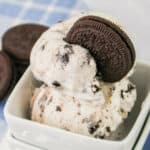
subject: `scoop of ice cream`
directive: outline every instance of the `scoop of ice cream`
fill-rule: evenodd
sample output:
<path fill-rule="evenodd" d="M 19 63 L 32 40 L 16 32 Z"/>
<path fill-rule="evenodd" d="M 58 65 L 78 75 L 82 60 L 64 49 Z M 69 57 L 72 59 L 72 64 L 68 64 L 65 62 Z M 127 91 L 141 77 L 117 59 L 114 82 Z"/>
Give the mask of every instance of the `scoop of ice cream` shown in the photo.
<path fill-rule="evenodd" d="M 41 87 L 35 90 L 34 95 L 31 102 L 31 119 L 48 125 L 64 129 L 73 132 L 81 134 L 98 138 L 104 138 L 105 136 L 109 136 L 111 132 L 115 130 L 122 121 L 128 116 L 128 112 L 130 112 L 133 106 L 136 99 L 136 90 L 134 86 L 129 80 L 125 79 L 122 81 L 117 83 L 111 84 L 107 84 L 102 85 L 102 89 L 105 94 L 105 103 L 103 104 L 99 101 L 95 100 L 91 101 L 85 101 L 81 99 L 78 99 L 72 96 L 69 96 L 63 93 L 59 92 L 54 88 L 49 87 L 44 85 Z"/>
<path fill-rule="evenodd" d="M 76 20 L 70 20 L 70 21 L 62 23 L 57 24 L 44 33 L 34 46 L 32 50 L 30 62 L 31 66 L 31 69 L 35 77 L 39 80 L 52 87 L 52 86 L 59 90 L 60 91 L 72 96 L 74 95 L 75 97 L 89 100 L 90 99 L 94 100 L 95 99 L 101 99 L 102 96 L 103 98 L 103 93 L 101 91 L 100 83 L 96 77 L 97 70 L 95 61 L 93 57 L 91 55 L 88 50 L 78 45 L 70 44 L 64 41 L 63 39 L 65 36 L 70 27 L 70 22 L 74 22 Z"/>

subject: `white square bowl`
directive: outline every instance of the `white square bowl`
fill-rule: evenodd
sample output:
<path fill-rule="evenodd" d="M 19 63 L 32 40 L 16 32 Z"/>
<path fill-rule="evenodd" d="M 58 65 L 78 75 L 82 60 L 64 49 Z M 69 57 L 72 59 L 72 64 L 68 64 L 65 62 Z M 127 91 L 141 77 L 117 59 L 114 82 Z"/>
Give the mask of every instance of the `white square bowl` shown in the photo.
<path fill-rule="evenodd" d="M 111 138 L 102 140 L 89 137 L 69 132 L 62 129 L 51 127 L 29 120 L 29 103 L 34 89 L 37 85 L 37 81 L 35 81 L 32 75 L 30 68 L 27 70 L 13 91 L 9 98 L 5 107 L 5 117 L 11 132 L 16 138 L 39 147 L 47 149 L 60 150 L 58 149 L 65 150 L 90 150 L 92 149 L 97 150 L 101 149 L 106 150 L 113 150 L 111 149 L 120 150 L 131 150 L 135 142 L 143 124 L 148 113 L 150 108 L 150 64 L 146 62 L 137 62 L 136 71 L 131 79 L 137 86 L 138 98 L 134 107 L 128 118 L 125 121 L 120 131 L 122 132 L 121 139 L 118 141 L 116 137 L 113 141 Z"/>
<path fill-rule="evenodd" d="M 5 144 L 8 148 L 7 149 L 9 148 L 9 150 L 43 150 L 39 148 L 27 143 L 22 142 L 24 141 L 17 140 L 8 130 L 8 132 L 4 140 Z"/>

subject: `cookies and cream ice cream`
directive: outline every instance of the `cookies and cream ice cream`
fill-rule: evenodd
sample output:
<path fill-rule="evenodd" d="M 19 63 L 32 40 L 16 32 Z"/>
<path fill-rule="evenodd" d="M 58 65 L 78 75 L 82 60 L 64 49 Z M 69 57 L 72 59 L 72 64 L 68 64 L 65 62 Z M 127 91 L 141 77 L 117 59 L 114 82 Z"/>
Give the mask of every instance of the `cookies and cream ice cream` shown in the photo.
<path fill-rule="evenodd" d="M 95 137 L 100 138 L 107 136 L 118 127 L 119 124 L 127 117 L 133 106 L 136 99 L 136 92 L 135 85 L 130 82 L 128 78 L 133 70 L 135 59 L 135 52 L 132 43 L 124 31 L 115 24 L 104 18 L 87 14 L 85 15 L 80 15 L 72 19 L 55 24 L 41 36 L 32 49 L 30 61 L 31 67 L 34 77 L 44 83 L 41 87 L 36 89 L 33 97 L 31 101 L 31 119 L 48 125 L 69 130 L 69 131 Z"/>
<path fill-rule="evenodd" d="M 94 100 L 86 101 L 82 99 L 78 99 L 72 96 L 69 96 L 60 92 L 59 92 L 52 88 L 44 85 L 36 89 L 34 95 L 32 99 L 32 120 L 52 126 L 65 129 L 69 131 L 98 138 L 102 138 L 105 136 L 109 136 L 110 132 L 115 131 L 119 124 L 128 116 L 128 112 L 130 112 L 133 106 L 136 99 L 136 92 L 135 87 L 129 80 L 125 80 L 112 85 L 113 84 L 104 85 L 103 89 L 107 97 L 105 102 L 102 106 L 101 100 Z"/>

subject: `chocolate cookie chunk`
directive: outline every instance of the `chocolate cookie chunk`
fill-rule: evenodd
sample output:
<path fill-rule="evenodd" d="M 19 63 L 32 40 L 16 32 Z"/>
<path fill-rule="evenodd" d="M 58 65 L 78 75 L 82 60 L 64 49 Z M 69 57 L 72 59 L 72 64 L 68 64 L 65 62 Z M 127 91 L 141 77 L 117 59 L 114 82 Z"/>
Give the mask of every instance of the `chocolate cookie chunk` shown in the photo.
<path fill-rule="evenodd" d="M 64 40 L 72 44 L 78 44 L 88 49 L 91 54 L 94 58 L 96 62 L 97 66 L 97 70 L 102 73 L 102 79 L 106 82 L 113 82 L 118 81 L 124 77 L 129 71 L 132 67 L 134 63 L 135 59 L 135 52 L 134 47 L 131 41 L 126 33 L 122 30 L 115 24 L 108 20 L 100 17 L 94 16 L 86 16 L 81 18 L 77 21 L 75 23 L 70 30 Z"/>
<path fill-rule="evenodd" d="M 6 56 L 8 55 L 4 53 L 5 52 L 0 51 L 0 100 L 6 95 L 9 89 L 13 76 L 13 70 L 12 63 L 9 57 L 10 56 Z"/>
<path fill-rule="evenodd" d="M 14 61 L 19 62 L 25 64 L 29 64 L 29 59 L 31 50 L 33 46 L 43 32 L 47 30 L 49 28 L 46 26 L 34 24 L 21 24 L 23 25 L 18 25 L 9 29 L 3 36 L 2 39 L 2 49 L 8 53 L 12 58 L 13 56 Z"/>

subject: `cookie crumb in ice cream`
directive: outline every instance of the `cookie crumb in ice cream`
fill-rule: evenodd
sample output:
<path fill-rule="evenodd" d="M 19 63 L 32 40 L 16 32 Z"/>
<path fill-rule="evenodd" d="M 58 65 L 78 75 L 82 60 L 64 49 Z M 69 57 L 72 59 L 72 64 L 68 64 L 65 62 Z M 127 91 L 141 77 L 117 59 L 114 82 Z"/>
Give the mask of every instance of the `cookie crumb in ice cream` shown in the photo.
<path fill-rule="evenodd" d="M 96 85 L 92 85 L 92 88 L 91 86 L 93 93 L 97 93 L 100 89 L 101 88 Z"/>
<path fill-rule="evenodd" d="M 51 84 L 56 87 L 60 87 L 62 85 L 57 81 L 55 81 Z"/>
<path fill-rule="evenodd" d="M 88 129 L 89 133 L 92 134 L 99 128 L 99 124 L 91 124 L 93 123 L 89 124 Z"/>
<path fill-rule="evenodd" d="M 71 44 L 67 44 L 63 46 L 65 47 L 63 48 L 68 49 L 68 54 L 73 54 L 74 53 L 73 48 Z"/>
<path fill-rule="evenodd" d="M 81 104 L 79 103 L 76 104 L 78 105 L 76 106 L 81 107 Z"/>
<path fill-rule="evenodd" d="M 106 131 L 108 132 L 111 132 L 110 127 L 106 127 Z"/>
<path fill-rule="evenodd" d="M 103 80 L 103 81 L 108 82 L 115 82 L 121 80 L 129 71 L 133 66 L 134 65 L 135 57 L 135 51 L 131 41 L 130 40 L 128 36 L 120 27 L 108 20 L 107 19 L 96 16 L 88 15 L 90 16 L 84 16 L 77 20 L 73 25 L 69 31 L 66 36 L 65 41 L 71 44 L 77 44 L 89 50 L 91 54 L 94 58 L 96 62 L 98 70 L 100 70 L 102 74 Z"/>
<path fill-rule="evenodd" d="M 48 105 L 52 102 L 53 98 L 52 95 L 48 101 L 47 100 L 47 105 Z"/>
<path fill-rule="evenodd" d="M 128 87 L 128 89 L 124 92 L 129 93 L 130 92 L 134 89 L 136 88 L 131 84 L 129 82 Z"/>
<path fill-rule="evenodd" d="M 42 113 L 41 112 L 39 116 L 40 116 L 41 119 L 42 117 Z"/>
<path fill-rule="evenodd" d="M 45 105 L 44 104 L 40 104 L 39 108 L 40 106 L 40 115 L 39 113 L 40 118 L 42 118 L 44 110 L 45 110 Z"/>
<path fill-rule="evenodd" d="M 109 90 L 114 91 L 115 90 L 115 86 L 113 86 L 109 88 L 111 89 Z"/>
<path fill-rule="evenodd" d="M 104 139 L 105 136 L 104 135 L 97 134 L 94 136 L 95 138 Z"/>
<path fill-rule="evenodd" d="M 61 59 L 61 62 L 65 64 L 66 66 L 69 61 L 69 56 L 66 52 L 64 55 L 62 55 L 60 59 Z"/>
<path fill-rule="evenodd" d="M 64 44 L 64 49 L 66 49 L 66 52 L 63 54 L 62 55 L 58 54 L 58 56 L 61 62 L 65 65 L 67 65 L 69 62 L 69 55 L 74 53 L 73 50 L 72 45 L 68 44 L 66 44 L 65 46 Z"/>
<path fill-rule="evenodd" d="M 69 20 L 62 23 L 58 23 L 50 28 L 49 30 L 42 35 L 32 50 L 31 55 L 31 70 L 36 79 L 39 80 L 48 85 L 47 87 L 41 87 L 39 91 L 41 97 L 35 99 L 32 110 L 31 118 L 32 120 L 41 122 L 47 125 L 69 130 L 71 132 L 77 133 L 101 139 L 106 138 L 111 135 L 125 119 L 133 108 L 136 98 L 136 89 L 130 80 L 131 74 L 128 74 L 129 71 L 134 71 L 133 67 L 135 60 L 134 48 L 128 36 L 116 25 L 104 18 L 89 15 Z M 44 43 L 43 52 L 41 49 Z M 46 94 L 47 97 L 45 101 L 44 98 Z M 42 115 L 42 118 L 38 117 Z M 42 105 L 40 109 L 40 104 Z"/>
<path fill-rule="evenodd" d="M 41 99 L 40 97 L 40 101 L 38 101 L 38 105 L 40 106 L 42 104 L 46 101 L 47 97 L 46 95 L 43 95 Z"/>
<path fill-rule="evenodd" d="M 124 111 L 121 107 L 120 109 L 120 112 L 123 113 L 124 113 Z"/>
<path fill-rule="evenodd" d="M 77 112 L 77 115 L 81 115 L 81 113 L 79 112 Z"/>
<path fill-rule="evenodd" d="M 124 99 L 124 93 L 123 95 L 124 91 L 122 90 L 121 89 L 120 94 L 122 99 Z"/>
<path fill-rule="evenodd" d="M 45 49 L 45 45 L 44 43 L 41 47 L 41 51 L 43 51 Z"/>
<path fill-rule="evenodd" d="M 56 55 L 57 59 L 57 62 L 59 59 L 60 62 L 66 66 L 69 62 L 69 55 L 66 51 L 64 54 L 60 54 L 60 50 Z"/>
<path fill-rule="evenodd" d="M 96 79 L 100 81 L 101 79 L 102 81 L 102 75 L 98 70 L 96 74 Z"/>
<path fill-rule="evenodd" d="M 64 130 L 69 131 L 71 131 L 66 127 L 62 127 Z"/>
<path fill-rule="evenodd" d="M 121 90 L 120 93 L 121 98 L 124 99 L 124 94 L 127 93 L 131 93 L 133 89 L 134 91 L 135 87 L 130 83 L 129 83 L 126 90 Z M 127 96 L 128 98 L 128 95 Z"/>
<path fill-rule="evenodd" d="M 62 110 L 60 106 L 56 106 L 56 111 L 61 112 Z"/>
<path fill-rule="evenodd" d="M 103 121 L 101 120 L 99 120 L 98 123 L 99 124 Z"/>
<path fill-rule="evenodd" d="M 87 51 L 86 53 L 86 57 L 85 61 L 82 62 L 81 67 L 83 67 L 85 65 L 90 65 L 90 62 L 92 58 L 90 53 Z"/>

